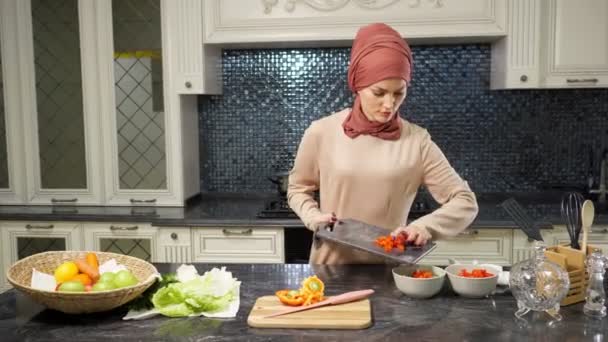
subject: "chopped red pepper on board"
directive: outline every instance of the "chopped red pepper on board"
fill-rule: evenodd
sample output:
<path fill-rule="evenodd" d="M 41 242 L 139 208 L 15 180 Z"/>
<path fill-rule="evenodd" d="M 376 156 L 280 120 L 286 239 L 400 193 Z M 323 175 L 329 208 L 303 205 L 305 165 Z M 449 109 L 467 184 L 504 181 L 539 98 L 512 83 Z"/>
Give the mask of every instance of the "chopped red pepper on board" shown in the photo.
<path fill-rule="evenodd" d="M 407 238 L 407 234 L 403 232 L 395 236 L 390 235 L 380 236 L 375 240 L 375 244 L 380 247 L 384 249 L 387 253 L 391 252 L 394 248 L 402 252 L 406 249 Z"/>

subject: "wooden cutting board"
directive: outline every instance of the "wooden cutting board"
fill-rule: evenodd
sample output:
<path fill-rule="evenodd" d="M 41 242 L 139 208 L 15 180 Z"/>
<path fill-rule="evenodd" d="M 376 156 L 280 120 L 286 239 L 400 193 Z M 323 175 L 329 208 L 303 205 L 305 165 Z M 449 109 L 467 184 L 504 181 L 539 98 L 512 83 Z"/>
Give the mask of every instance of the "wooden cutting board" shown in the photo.
<path fill-rule="evenodd" d="M 371 313 L 371 307 L 369 299 L 364 299 L 359 301 L 337 305 L 331 305 L 312 309 L 271 318 L 264 318 L 262 317 L 283 310 L 287 307 L 280 302 L 276 296 L 264 296 L 257 299 L 250 313 L 247 321 L 249 326 L 259 328 L 280 328 L 303 329 L 363 329 L 368 327 L 372 324 Z"/>

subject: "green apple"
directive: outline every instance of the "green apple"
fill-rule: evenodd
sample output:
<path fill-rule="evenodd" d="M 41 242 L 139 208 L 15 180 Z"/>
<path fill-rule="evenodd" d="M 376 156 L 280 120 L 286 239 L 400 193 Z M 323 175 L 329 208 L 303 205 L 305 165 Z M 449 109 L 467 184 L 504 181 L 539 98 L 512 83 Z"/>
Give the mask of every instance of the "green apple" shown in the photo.
<path fill-rule="evenodd" d="M 68 281 L 61 284 L 58 289 L 59 291 L 70 292 L 84 292 L 85 290 L 85 286 L 79 281 Z"/>
<path fill-rule="evenodd" d="M 93 285 L 92 290 L 93 292 L 102 291 L 107 291 L 116 289 L 116 287 L 113 282 L 107 282 L 98 281 L 97 283 Z"/>
<path fill-rule="evenodd" d="M 118 272 L 114 278 L 113 282 L 116 286 L 117 288 L 121 288 L 131 286 L 137 284 L 138 282 L 137 278 L 129 271 L 127 270 L 122 270 Z"/>

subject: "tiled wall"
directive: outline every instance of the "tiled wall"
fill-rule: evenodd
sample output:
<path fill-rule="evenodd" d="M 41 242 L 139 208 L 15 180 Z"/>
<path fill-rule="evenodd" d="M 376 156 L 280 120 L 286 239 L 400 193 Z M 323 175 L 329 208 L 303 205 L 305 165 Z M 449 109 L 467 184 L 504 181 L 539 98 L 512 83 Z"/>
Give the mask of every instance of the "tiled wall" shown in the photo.
<path fill-rule="evenodd" d="M 608 146 L 608 89 L 524 90 L 493 91 L 489 89 L 491 56 L 489 45 L 452 45 L 448 46 L 413 46 L 414 70 L 412 85 L 401 111 L 403 117 L 428 129 L 434 139 L 463 178 L 467 179 L 475 192 L 536 191 L 558 184 L 584 185 L 588 173 L 592 170 L 598 176 L 599 157 L 602 149 Z M 345 48 L 301 49 L 226 50 L 223 57 L 224 92 L 222 96 L 200 96 L 199 101 L 201 152 L 201 191 L 224 192 L 273 192 L 275 187 L 265 178 L 274 172 L 290 169 L 302 133 L 311 121 L 348 106 L 353 99 L 345 81 L 350 49 Z"/>

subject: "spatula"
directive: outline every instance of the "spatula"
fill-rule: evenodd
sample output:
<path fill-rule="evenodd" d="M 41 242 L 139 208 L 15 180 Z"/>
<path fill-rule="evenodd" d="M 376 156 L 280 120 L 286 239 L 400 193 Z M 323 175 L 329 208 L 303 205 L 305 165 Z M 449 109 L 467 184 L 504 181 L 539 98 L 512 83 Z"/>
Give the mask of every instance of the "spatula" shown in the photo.
<path fill-rule="evenodd" d="M 346 303 L 366 298 L 373 294 L 375 290 L 369 289 L 363 290 L 347 292 L 336 296 L 334 296 L 320 302 L 310 305 L 306 306 L 294 307 L 286 309 L 282 311 L 265 316 L 262 318 L 270 318 L 292 313 L 306 310 L 328 305 L 334 305 Z"/>

